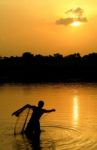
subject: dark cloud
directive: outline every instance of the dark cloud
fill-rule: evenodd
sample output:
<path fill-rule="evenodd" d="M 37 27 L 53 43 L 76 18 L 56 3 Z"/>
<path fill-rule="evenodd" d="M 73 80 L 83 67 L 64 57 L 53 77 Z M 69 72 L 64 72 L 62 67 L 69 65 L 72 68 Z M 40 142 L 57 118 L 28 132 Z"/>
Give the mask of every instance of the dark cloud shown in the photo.
<path fill-rule="evenodd" d="M 68 25 L 74 22 L 75 21 L 83 22 L 83 23 L 87 22 L 87 18 L 86 17 L 83 17 L 79 18 L 61 18 L 55 22 L 57 23 L 55 24 L 59 24 Z"/>
<path fill-rule="evenodd" d="M 57 23 L 55 24 L 60 24 L 67 25 L 72 23 L 73 22 L 73 18 L 61 18 L 55 22 Z"/>
<path fill-rule="evenodd" d="M 82 17 L 84 12 L 85 11 L 81 8 L 79 7 L 75 9 L 71 9 L 64 13 L 69 14 L 69 13 L 73 14 L 78 17 Z"/>
<path fill-rule="evenodd" d="M 69 15 L 68 14 L 73 15 L 73 17 L 59 18 L 61 19 L 56 20 L 56 24 L 68 25 L 74 22 L 75 21 L 83 22 L 83 23 L 87 22 L 87 18 L 83 16 L 84 10 L 81 8 L 79 7 L 75 9 L 71 9 L 65 12 L 65 14 Z"/>
<path fill-rule="evenodd" d="M 83 22 L 87 22 L 87 18 L 85 17 L 81 17 L 77 19 L 78 21 Z"/>

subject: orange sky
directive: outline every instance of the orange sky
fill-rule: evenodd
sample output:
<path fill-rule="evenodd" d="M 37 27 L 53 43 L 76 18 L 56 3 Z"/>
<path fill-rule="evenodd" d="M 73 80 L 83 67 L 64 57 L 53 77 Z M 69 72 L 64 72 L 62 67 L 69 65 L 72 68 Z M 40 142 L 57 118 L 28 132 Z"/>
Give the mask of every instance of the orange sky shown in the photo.
<path fill-rule="evenodd" d="M 82 55 L 87 54 L 93 52 L 97 52 L 97 0 L 90 0 L 86 1 L 82 0 L 51 0 L 47 1 L 43 0 L 4 0 L 0 1 L 0 56 L 20 55 L 24 52 L 26 51 L 30 51 L 31 53 L 38 54 L 47 55 L 56 53 L 60 53 L 64 55 L 67 55 L 73 53 L 78 52 Z M 73 26 L 72 27 L 70 23 L 68 23 L 68 19 L 71 20 L 77 18 L 81 19 L 81 24 L 78 26 Z"/>

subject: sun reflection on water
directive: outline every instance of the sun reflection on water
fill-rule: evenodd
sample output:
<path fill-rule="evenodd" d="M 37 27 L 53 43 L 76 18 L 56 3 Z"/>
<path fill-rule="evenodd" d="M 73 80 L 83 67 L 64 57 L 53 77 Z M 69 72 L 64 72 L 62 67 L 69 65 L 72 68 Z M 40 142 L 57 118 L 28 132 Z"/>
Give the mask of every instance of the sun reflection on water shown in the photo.
<path fill-rule="evenodd" d="M 77 126 L 78 125 L 79 113 L 79 105 L 78 104 L 79 100 L 77 95 L 73 97 L 73 122 L 74 126 Z"/>

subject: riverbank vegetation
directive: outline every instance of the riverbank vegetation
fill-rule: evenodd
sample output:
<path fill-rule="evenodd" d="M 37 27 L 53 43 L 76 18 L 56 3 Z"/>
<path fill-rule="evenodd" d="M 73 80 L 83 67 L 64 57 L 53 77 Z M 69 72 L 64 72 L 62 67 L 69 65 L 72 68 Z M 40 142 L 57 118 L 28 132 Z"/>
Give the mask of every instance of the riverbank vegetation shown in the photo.
<path fill-rule="evenodd" d="M 24 83 L 43 82 L 97 82 L 97 53 L 91 53 L 87 55 L 82 56 L 81 57 L 79 53 L 75 53 L 70 55 L 64 56 L 58 53 L 53 55 L 45 56 L 38 54 L 40 55 L 35 55 L 29 52 L 26 52 L 22 54 L 22 56 L 1 57 L 0 58 L 0 82 L 2 83 L 11 82 Z"/>

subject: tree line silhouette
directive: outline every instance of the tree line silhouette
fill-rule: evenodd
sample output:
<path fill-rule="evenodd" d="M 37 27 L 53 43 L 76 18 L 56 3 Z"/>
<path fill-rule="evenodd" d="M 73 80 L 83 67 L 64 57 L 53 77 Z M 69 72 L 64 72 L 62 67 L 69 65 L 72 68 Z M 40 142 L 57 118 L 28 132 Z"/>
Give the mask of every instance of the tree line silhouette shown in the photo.
<path fill-rule="evenodd" d="M 35 55 L 29 52 L 26 52 L 21 55 L 23 56 L 0 57 L 0 83 L 12 82 L 23 83 L 43 82 L 97 82 L 97 53 L 91 53 L 87 55 L 85 55 L 81 57 L 79 53 L 69 54 L 71 55 L 64 56 L 58 53 L 57 53 L 53 55 L 45 56 L 38 54 L 39 55 Z"/>

